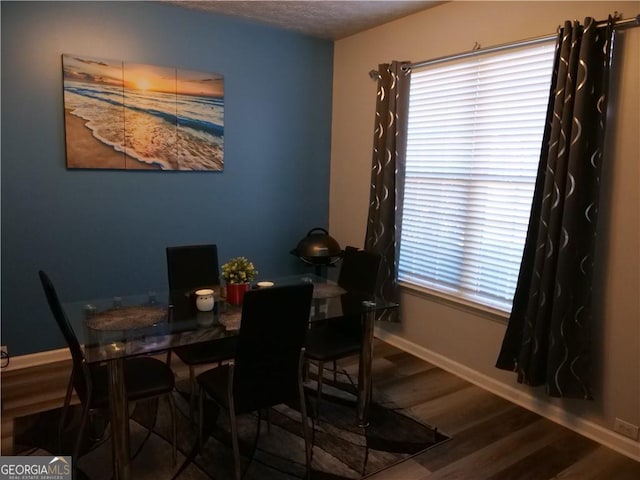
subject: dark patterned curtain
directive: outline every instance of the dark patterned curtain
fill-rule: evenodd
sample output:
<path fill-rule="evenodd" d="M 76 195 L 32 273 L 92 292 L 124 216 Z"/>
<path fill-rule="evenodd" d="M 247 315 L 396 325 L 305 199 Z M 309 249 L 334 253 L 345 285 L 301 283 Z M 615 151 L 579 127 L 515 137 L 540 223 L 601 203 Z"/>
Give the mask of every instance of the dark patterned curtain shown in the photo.
<path fill-rule="evenodd" d="M 408 112 L 410 69 L 407 62 L 393 62 L 389 64 L 380 64 L 378 71 L 378 85 L 374 134 L 369 208 L 364 249 L 382 254 L 378 294 L 388 301 L 399 302 L 399 294 L 397 280 L 397 265 L 399 253 L 399 240 L 406 145 L 406 129 Z M 399 318 L 398 311 L 394 310 L 379 314 L 377 319 L 398 322 Z"/>
<path fill-rule="evenodd" d="M 613 26 L 611 16 L 606 28 L 598 28 L 594 19 L 585 18 L 584 26 L 566 21 L 559 34 L 543 146 L 533 200 L 529 227 L 510 319 L 496 367 L 517 372 L 518 382 L 530 385 L 545 385 L 549 396 L 591 399 L 592 311 L 592 277 L 598 208 L 599 184 L 605 128 L 607 94 Z"/>

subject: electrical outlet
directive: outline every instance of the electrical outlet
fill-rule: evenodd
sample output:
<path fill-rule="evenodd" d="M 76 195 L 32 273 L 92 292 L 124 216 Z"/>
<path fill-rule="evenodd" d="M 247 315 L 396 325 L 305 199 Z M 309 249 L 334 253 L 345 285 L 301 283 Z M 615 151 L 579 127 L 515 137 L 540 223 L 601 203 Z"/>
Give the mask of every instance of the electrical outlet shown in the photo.
<path fill-rule="evenodd" d="M 8 366 L 9 362 L 8 348 L 5 344 L 1 346 L 2 358 L 0 364 L 0 368 L 4 368 Z"/>
<path fill-rule="evenodd" d="M 614 424 L 614 430 L 618 433 L 634 440 L 638 439 L 639 428 L 638 426 L 625 421 L 618 418 L 616 418 Z"/>

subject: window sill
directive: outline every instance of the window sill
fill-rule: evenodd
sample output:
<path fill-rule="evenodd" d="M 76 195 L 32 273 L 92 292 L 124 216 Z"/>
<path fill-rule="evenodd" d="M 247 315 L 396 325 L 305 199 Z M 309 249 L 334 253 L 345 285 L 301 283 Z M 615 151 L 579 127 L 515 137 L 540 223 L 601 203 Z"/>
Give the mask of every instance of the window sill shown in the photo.
<path fill-rule="evenodd" d="M 468 313 L 505 325 L 508 323 L 509 315 L 508 313 L 495 309 L 459 299 L 439 292 L 405 282 L 400 282 L 399 284 L 403 292 L 431 301 Z"/>

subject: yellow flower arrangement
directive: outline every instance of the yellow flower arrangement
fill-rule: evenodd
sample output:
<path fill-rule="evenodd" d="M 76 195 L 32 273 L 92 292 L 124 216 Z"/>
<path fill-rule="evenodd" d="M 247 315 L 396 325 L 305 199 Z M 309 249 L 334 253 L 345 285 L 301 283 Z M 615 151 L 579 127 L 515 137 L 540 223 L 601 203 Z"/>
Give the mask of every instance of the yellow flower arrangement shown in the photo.
<path fill-rule="evenodd" d="M 251 262 L 245 257 L 236 257 L 231 259 L 222 266 L 222 278 L 229 284 L 241 284 L 250 282 L 254 279 L 258 272 L 255 268 L 252 262 Z"/>

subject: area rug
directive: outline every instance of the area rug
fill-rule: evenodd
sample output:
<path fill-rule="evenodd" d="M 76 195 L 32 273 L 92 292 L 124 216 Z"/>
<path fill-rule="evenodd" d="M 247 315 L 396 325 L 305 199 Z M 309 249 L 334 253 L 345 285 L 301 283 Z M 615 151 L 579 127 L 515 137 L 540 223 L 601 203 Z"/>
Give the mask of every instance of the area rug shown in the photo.
<path fill-rule="evenodd" d="M 294 405 L 281 405 L 271 410 L 269 422 L 254 415 L 239 416 L 238 421 L 243 478 L 249 480 L 291 480 L 309 478 L 315 480 L 334 480 L 357 479 L 380 471 L 446 441 L 448 437 L 429 424 L 409 416 L 401 409 L 380 406 L 374 399 L 370 407 L 370 425 L 365 428 L 356 427 L 355 389 L 349 376 L 342 372 L 334 385 L 329 377 L 324 381 L 319 420 L 317 416 L 315 381 L 308 384 L 308 412 L 313 421 L 313 445 L 310 477 L 306 477 L 304 446 L 299 409 Z M 172 462 L 171 437 L 171 419 L 167 402 L 162 400 L 136 403 L 130 424 L 131 448 L 137 453 L 132 463 L 132 478 L 138 480 L 172 478 L 187 480 L 230 480 L 235 475 L 227 415 L 209 400 L 205 405 L 205 431 L 203 446 L 198 448 L 196 427 L 190 422 L 188 386 L 182 382 L 174 395 L 177 409 L 178 435 L 178 460 L 176 466 Z M 56 451 L 57 427 L 60 411 L 56 410 L 17 419 L 15 427 L 15 444 L 19 454 L 43 455 L 61 453 Z M 103 423 L 104 429 L 98 427 L 92 436 L 102 440 L 86 446 L 78 464 L 82 472 L 80 477 L 95 480 L 111 479 L 111 453 L 108 422 Z"/>

